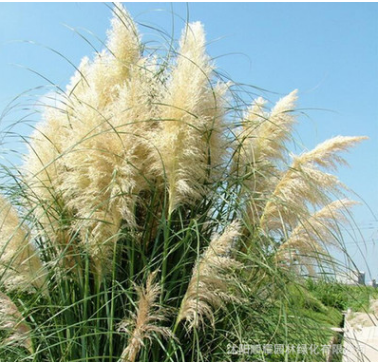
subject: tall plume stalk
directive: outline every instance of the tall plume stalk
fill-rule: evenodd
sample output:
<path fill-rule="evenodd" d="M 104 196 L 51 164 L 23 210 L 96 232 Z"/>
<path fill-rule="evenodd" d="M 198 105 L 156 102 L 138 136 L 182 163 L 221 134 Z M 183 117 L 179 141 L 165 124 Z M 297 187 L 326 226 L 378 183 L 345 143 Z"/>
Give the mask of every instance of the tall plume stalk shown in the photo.
<path fill-rule="evenodd" d="M 261 216 L 266 198 L 272 191 L 279 173 L 280 164 L 286 160 L 286 143 L 291 137 L 293 127 L 296 121 L 295 106 L 297 99 L 297 89 L 279 100 L 269 113 L 266 109 L 266 101 L 261 97 L 255 100 L 250 108 L 249 107 L 243 119 L 241 132 L 237 133 L 237 145 L 235 163 L 234 167 L 240 176 L 244 176 L 244 192 L 251 196 L 248 205 L 248 212 L 252 221 L 257 222 Z"/>
<path fill-rule="evenodd" d="M 351 207 L 358 203 L 347 199 L 341 199 L 332 202 L 314 213 L 306 220 L 299 222 L 298 226 L 292 231 L 288 239 L 283 242 L 277 251 L 276 257 L 277 261 L 287 261 L 291 262 L 297 259 L 308 258 L 318 258 L 319 254 L 326 254 L 325 246 L 330 245 L 338 247 L 338 243 L 340 231 L 340 226 L 348 221 L 346 214 Z"/>
<path fill-rule="evenodd" d="M 159 284 L 154 282 L 157 272 L 153 272 L 148 276 L 145 287 L 135 287 L 138 297 L 137 309 L 132 320 L 125 320 L 120 324 L 119 331 L 128 333 L 130 336 L 127 346 L 122 353 L 120 361 L 123 362 L 134 362 L 144 344 L 144 340 L 148 340 L 152 341 L 153 334 L 166 338 L 173 337 L 171 330 L 167 327 L 159 326 L 158 323 L 161 323 L 166 320 L 166 314 L 157 302 L 160 292 L 160 288 Z"/>
<path fill-rule="evenodd" d="M 324 205 L 330 202 L 330 194 L 336 193 L 340 194 L 344 185 L 339 181 L 337 177 L 322 170 L 335 169 L 338 165 L 346 162 L 338 153 L 347 150 L 367 137 L 346 137 L 338 136 L 319 145 L 313 150 L 293 158 L 292 164 L 287 170 L 283 172 L 276 185 L 266 204 L 260 220 L 260 226 L 264 232 L 277 232 L 286 234 L 286 230 L 296 227 L 297 223 L 301 220 L 307 219 L 309 215 L 308 207 L 310 205 L 315 207 Z"/>
<path fill-rule="evenodd" d="M 204 324 L 207 319 L 214 326 L 215 322 L 215 318 L 214 314 L 217 309 L 225 307 L 228 302 L 242 302 L 238 294 L 237 279 L 233 277 L 232 271 L 243 266 L 232 256 L 233 249 L 240 234 L 240 224 L 236 221 L 229 225 L 222 235 L 214 237 L 205 251 L 194 267 L 192 275 L 178 314 L 177 323 L 184 319 L 189 330 Z"/>
<path fill-rule="evenodd" d="M 154 166 L 157 172 L 166 180 L 169 196 L 169 215 L 180 204 L 190 204 L 204 196 L 206 191 L 205 184 L 215 177 L 214 172 L 215 166 L 219 165 L 223 154 L 223 96 L 227 89 L 226 85 L 212 85 L 212 76 L 213 66 L 205 52 L 205 37 L 202 23 L 196 22 L 187 25 L 180 40 L 177 63 L 172 70 L 165 94 L 163 96 L 160 112 L 161 121 L 159 125 L 158 136 L 151 142 L 159 149 Z"/>

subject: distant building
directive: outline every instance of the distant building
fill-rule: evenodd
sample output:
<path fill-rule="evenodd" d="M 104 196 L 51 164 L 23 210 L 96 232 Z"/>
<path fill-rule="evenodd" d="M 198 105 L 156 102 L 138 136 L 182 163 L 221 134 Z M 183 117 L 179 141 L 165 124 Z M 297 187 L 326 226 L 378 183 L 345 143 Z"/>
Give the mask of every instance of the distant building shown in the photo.
<path fill-rule="evenodd" d="M 343 284 L 350 285 L 365 285 L 365 272 L 361 271 L 349 271 L 351 272 L 341 273 L 337 275 L 336 276 L 336 281 L 337 281 Z"/>
<path fill-rule="evenodd" d="M 357 277 L 358 280 L 357 281 L 359 285 L 365 285 L 365 272 L 359 271 L 358 270 Z"/>
<path fill-rule="evenodd" d="M 378 288 L 378 285 L 376 279 L 372 279 L 370 283 L 368 284 L 371 286 L 375 288 Z"/>

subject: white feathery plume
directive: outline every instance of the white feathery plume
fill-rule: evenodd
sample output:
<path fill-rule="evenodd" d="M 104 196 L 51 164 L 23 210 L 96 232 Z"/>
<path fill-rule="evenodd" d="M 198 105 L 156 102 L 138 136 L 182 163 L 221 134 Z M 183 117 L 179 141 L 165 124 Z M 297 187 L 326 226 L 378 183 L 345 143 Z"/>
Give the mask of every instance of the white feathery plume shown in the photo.
<path fill-rule="evenodd" d="M 237 136 L 237 159 L 234 160 L 234 166 L 238 171 L 239 174 L 244 176 L 245 192 L 250 195 L 250 200 L 248 212 L 252 220 L 258 221 L 264 207 L 264 201 L 272 190 L 279 172 L 278 167 L 279 162 L 284 161 L 285 157 L 284 153 L 286 149 L 285 144 L 290 138 L 292 128 L 296 121 L 294 111 L 297 98 L 297 90 L 295 90 L 279 100 L 270 112 L 266 111 L 266 101 L 260 97 L 254 101 L 252 105 L 247 111 L 242 123 L 243 127 L 241 132 Z"/>
<path fill-rule="evenodd" d="M 255 168 L 261 159 L 257 145 L 259 142 L 259 131 L 263 123 L 270 117 L 266 109 L 266 105 L 267 101 L 260 97 L 253 101 L 252 105 L 248 109 L 243 119 L 241 131 L 236 134 L 236 153 L 233 166 L 231 171 L 238 171 L 238 174 L 248 174 L 254 171 Z M 249 184 L 255 178 L 249 176 L 248 180 Z"/>
<path fill-rule="evenodd" d="M 160 294 L 161 289 L 158 283 L 154 282 L 157 272 L 152 272 L 148 277 L 146 283 L 146 287 L 135 287 L 138 295 L 138 299 L 137 310 L 133 317 L 132 321 L 128 320 L 121 321 L 118 331 L 129 333 L 130 337 L 127 346 L 122 353 L 120 362 L 134 362 L 144 344 L 144 340 L 152 340 L 152 333 L 165 338 L 173 337 L 170 328 L 160 326 L 156 323 L 166 320 L 166 312 L 158 305 L 157 300 Z"/>
<path fill-rule="evenodd" d="M 58 161 L 65 147 L 64 137 L 69 133 L 70 127 L 67 116 L 64 111 L 58 108 L 47 108 L 43 116 L 43 120 L 36 128 L 31 137 L 31 141 L 28 145 L 28 153 L 24 158 L 23 172 L 27 188 L 28 202 L 36 218 L 43 228 L 45 236 L 57 243 L 64 244 L 64 238 L 56 237 L 61 233 L 60 212 L 63 207 L 62 198 L 58 190 L 64 173 L 64 169 Z"/>
<path fill-rule="evenodd" d="M 338 154 L 338 153 L 347 151 L 356 144 L 364 140 L 368 139 L 368 137 L 362 136 L 337 136 L 333 138 L 323 142 L 317 146 L 313 150 L 304 153 L 294 158 L 294 164 L 296 168 L 299 165 L 304 165 L 309 164 L 316 165 L 320 167 L 325 169 L 336 170 L 339 165 L 347 165 L 346 160 Z"/>
<path fill-rule="evenodd" d="M 278 101 L 273 108 L 267 118 L 261 117 L 256 129 L 257 137 L 252 138 L 253 145 L 255 150 L 256 158 L 256 163 L 264 159 L 275 160 L 279 160 L 283 159 L 283 151 L 286 151 L 285 142 L 289 140 L 291 134 L 292 128 L 296 121 L 296 118 L 294 112 L 297 99 L 297 90 L 295 90 L 290 93 Z"/>
<path fill-rule="evenodd" d="M 243 127 L 242 131 L 237 137 L 238 144 L 237 146 L 241 148 L 240 161 L 242 165 L 249 165 L 253 168 L 262 168 L 262 164 L 269 161 L 275 163 L 280 160 L 284 160 L 285 143 L 290 137 L 292 128 L 296 121 L 294 111 L 297 98 L 297 90 L 295 90 L 279 100 L 270 112 L 266 112 L 266 101 L 260 97 L 254 101 L 252 105 L 247 111 L 242 123 Z"/>
<path fill-rule="evenodd" d="M 293 158 L 292 164 L 277 183 L 271 196 L 266 204 L 260 220 L 260 225 L 263 231 L 271 231 L 282 232 L 287 229 L 295 227 L 300 219 L 304 220 L 309 217 L 308 205 L 315 206 L 322 206 L 330 202 L 329 194 L 334 193 L 341 194 L 341 189 L 345 187 L 335 176 L 320 170 L 318 167 L 335 169 L 337 163 L 345 163 L 344 159 L 336 153 L 348 150 L 348 148 L 365 139 L 365 137 L 344 137 L 338 136 L 319 145 L 313 150 Z"/>
<path fill-rule="evenodd" d="M 204 193 L 204 183 L 211 178 L 215 166 L 219 165 L 221 159 L 224 152 L 221 145 L 223 125 L 222 115 L 223 97 L 227 89 L 225 85 L 211 86 L 213 66 L 205 52 L 205 37 L 202 23 L 197 22 L 188 24 L 182 35 L 176 65 L 173 69 L 162 102 L 158 135 L 152 139 L 152 144 L 156 147 L 154 169 L 166 182 L 169 193 L 169 214 L 181 203 L 190 203 L 200 198 Z"/>
<path fill-rule="evenodd" d="M 139 57 L 140 53 L 140 36 L 133 20 L 128 12 L 121 3 L 114 3 L 113 13 L 114 15 L 111 21 L 111 28 L 108 32 L 107 48 L 111 54 L 123 69 L 128 69 L 128 66 L 134 64 Z M 116 75 L 121 72 L 116 71 Z"/>
<path fill-rule="evenodd" d="M 115 4 L 111 21 L 111 28 L 108 32 L 107 47 L 108 48 L 96 54 L 94 61 L 90 62 L 88 58 L 83 59 L 79 68 L 67 88 L 67 94 L 70 95 L 70 100 L 75 108 L 80 104 L 85 103 L 97 111 L 102 112 L 108 103 L 112 102 L 113 97 L 117 96 L 118 90 L 118 85 L 122 84 L 129 76 L 131 66 L 137 63 L 140 58 L 140 38 L 134 23 L 131 17 L 124 7 L 120 4 Z"/>
<path fill-rule="evenodd" d="M 149 155 L 149 145 L 147 134 L 154 126 L 152 120 L 157 111 L 153 101 L 158 102 L 160 84 L 157 78 L 154 59 L 142 59 L 139 50 L 139 38 L 131 19 L 125 11 L 117 10 L 112 22 L 113 26 L 108 44 L 113 54 L 106 53 L 106 62 L 114 73 L 109 73 L 101 58 L 96 58 L 86 74 L 86 81 L 89 85 L 81 95 L 77 95 L 78 99 L 72 119 L 75 125 L 67 142 L 72 148 L 61 158 L 66 167 L 65 180 L 61 189 L 68 206 L 74 210 L 80 222 L 75 228 L 81 231 L 82 242 L 89 251 L 99 274 L 102 274 L 112 252 L 122 220 L 130 227 L 135 227 L 134 210 L 138 195 L 143 190 L 149 189 L 152 178 L 148 165 Z"/>
<path fill-rule="evenodd" d="M 207 318 L 213 326 L 215 322 L 214 312 L 219 308 L 224 308 L 227 303 L 232 302 L 237 303 L 241 301 L 239 294 L 235 285 L 236 281 L 232 274 L 233 270 L 241 267 L 241 264 L 231 256 L 233 245 L 240 234 L 240 226 L 238 222 L 234 221 L 224 232 L 221 236 L 215 236 L 201 257 L 196 263 L 194 267 L 192 277 L 190 281 L 185 295 L 182 301 L 180 310 L 177 319 L 177 323 L 185 319 L 188 330 L 196 328 L 204 324 Z"/>
<path fill-rule="evenodd" d="M 321 209 L 315 212 L 306 220 L 301 221 L 292 231 L 290 235 L 278 249 L 276 255 L 276 260 L 290 262 L 296 259 L 308 264 L 311 259 L 317 259 L 319 254 L 326 255 L 325 246 L 330 245 L 338 246 L 338 237 L 341 225 L 347 222 L 346 211 L 358 203 L 348 199 L 342 199 L 333 201 Z"/>
<path fill-rule="evenodd" d="M 336 246 L 337 237 L 341 224 L 347 221 L 346 212 L 349 208 L 357 204 L 357 202 L 347 199 L 343 199 L 339 200 L 335 200 L 321 209 L 312 214 L 307 220 L 300 222 L 296 228 L 291 233 L 290 237 L 280 246 L 279 250 L 283 250 L 294 247 L 301 249 L 304 244 L 305 248 L 307 244 L 314 245 L 319 245 L 319 246 L 331 244 Z"/>
<path fill-rule="evenodd" d="M 37 194 L 36 209 L 40 209 L 39 204 L 48 205 L 36 215 L 39 220 L 46 210 L 59 208 L 53 204 L 62 202 L 65 212 L 72 216 L 71 233 L 80 233 L 80 244 L 91 254 L 94 269 L 100 274 L 105 273 L 122 219 L 131 227 L 135 227 L 134 212 L 135 204 L 139 193 L 148 187 L 151 182 L 149 162 L 149 144 L 147 134 L 154 128 L 151 120 L 156 116 L 157 106 L 161 85 L 157 79 L 154 59 L 142 59 L 140 53 L 139 36 L 129 14 L 120 5 L 116 5 L 107 44 L 108 49 L 98 54 L 92 62 L 85 57 L 67 89 L 67 108 L 58 116 L 47 113 L 42 133 L 48 137 L 32 137 L 31 148 L 36 152 L 31 152 L 25 166 L 32 178 L 27 181 L 32 194 Z M 53 239 L 60 229 L 52 227 L 51 240 L 62 245 L 62 240 Z M 59 211 L 52 217 L 59 220 Z M 69 234 L 62 238 L 70 241 Z M 50 217 L 44 224 L 51 222 Z"/>

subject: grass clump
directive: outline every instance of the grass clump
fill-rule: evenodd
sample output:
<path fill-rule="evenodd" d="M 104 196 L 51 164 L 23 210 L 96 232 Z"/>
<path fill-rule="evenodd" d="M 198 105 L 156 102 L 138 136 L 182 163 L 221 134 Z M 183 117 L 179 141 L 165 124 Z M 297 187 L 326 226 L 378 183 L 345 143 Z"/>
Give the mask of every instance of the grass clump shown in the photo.
<path fill-rule="evenodd" d="M 296 90 L 282 98 L 269 110 L 264 99 L 258 98 L 242 113 L 237 111 L 243 106 L 231 84 L 216 76 L 215 66 L 206 52 L 203 26 L 199 22 L 186 24 L 177 48 L 167 55 L 151 51 L 142 43 L 135 24 L 122 5 L 116 5 L 105 49 L 95 55 L 93 60 L 84 59 L 64 92 L 58 91 L 58 105 L 47 108 L 33 135 L 27 140 L 28 152 L 21 168 L 13 171 L 4 167 L 4 173 L 9 182 L 1 188 L 5 197 L 1 200 L 0 287 L 15 312 L 11 331 L 25 333 L 25 345 L 14 345 L 7 334 L 0 344 L 0 358 L 8 358 L 10 352 L 19 354 L 18 361 L 123 361 L 225 361 L 234 357 L 229 352 L 230 344 L 280 344 L 324 342 L 328 332 L 314 315 L 333 313 L 308 293 L 302 275 L 317 273 L 319 267 L 331 268 L 333 263 L 327 248 L 341 245 L 339 228 L 353 203 L 345 198 L 343 185 L 331 172 L 346 161 L 339 155 L 365 138 L 338 136 L 296 156 L 290 154 L 287 148 L 296 122 Z M 294 356 L 288 351 L 274 355 L 262 354 L 260 359 L 281 360 Z M 322 360 L 323 356 L 304 356 L 305 360 Z M 0 327 L 12 313 L 3 312 Z"/>
<path fill-rule="evenodd" d="M 341 311 L 347 311 L 349 308 L 356 312 L 366 312 L 369 310 L 371 301 L 378 298 L 377 289 L 369 286 L 361 285 L 346 285 L 336 282 L 326 280 L 322 280 L 317 282 L 308 279 L 307 283 L 309 291 L 319 300 L 325 305 L 332 307 Z"/>

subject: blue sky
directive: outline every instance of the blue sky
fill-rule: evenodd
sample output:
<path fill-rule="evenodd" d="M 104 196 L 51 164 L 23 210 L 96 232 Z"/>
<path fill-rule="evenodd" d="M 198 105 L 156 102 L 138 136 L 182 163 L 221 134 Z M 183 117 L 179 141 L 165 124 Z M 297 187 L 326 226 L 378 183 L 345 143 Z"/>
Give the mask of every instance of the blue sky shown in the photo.
<path fill-rule="evenodd" d="M 295 88 L 299 89 L 299 106 L 305 114 L 297 128 L 297 137 L 304 146 L 310 149 L 323 140 L 338 135 L 368 135 L 370 139 L 357 147 L 347 157 L 351 168 L 341 168 L 337 175 L 367 204 L 354 208 L 356 224 L 346 232 L 347 247 L 359 268 L 378 277 L 377 258 L 378 142 L 378 74 L 377 3 L 189 3 L 124 3 L 135 19 L 141 23 L 140 32 L 145 35 L 142 39 L 160 40 L 148 26 L 160 27 L 177 38 L 187 17 L 192 21 L 202 21 L 205 25 L 210 56 L 215 57 L 218 68 L 236 81 L 266 89 L 266 96 L 274 101 Z M 28 89 L 48 83 L 25 68 L 41 73 L 55 83 L 64 88 L 73 72 L 73 67 L 64 59 L 45 47 L 50 47 L 66 56 L 76 66 L 83 56 L 93 54 L 93 49 L 67 26 L 79 30 L 101 49 L 98 42 L 86 30 L 104 40 L 112 11 L 104 3 L 0 3 L 0 113 L 13 97 Z M 13 122 L 22 112 L 8 114 L 3 121 Z M 19 42 L 13 40 L 29 40 L 46 46 Z M 33 93 L 44 94 L 49 90 L 45 88 Z M 28 133 L 30 128 L 20 127 L 21 132 Z"/>

